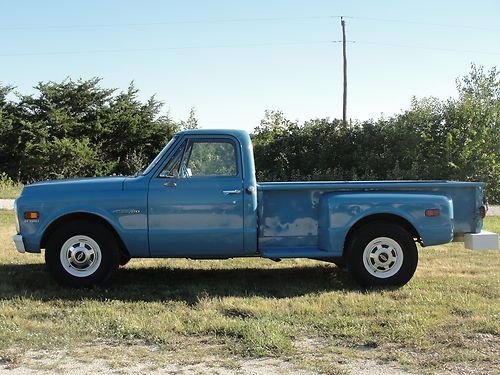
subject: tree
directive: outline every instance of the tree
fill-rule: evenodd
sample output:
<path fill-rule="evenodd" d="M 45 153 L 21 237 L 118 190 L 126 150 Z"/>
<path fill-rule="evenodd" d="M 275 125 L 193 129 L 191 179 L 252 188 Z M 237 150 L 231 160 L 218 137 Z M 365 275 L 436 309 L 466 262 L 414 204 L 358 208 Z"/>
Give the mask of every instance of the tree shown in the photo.
<path fill-rule="evenodd" d="M 185 121 L 181 121 L 181 122 L 180 126 L 182 130 L 187 130 L 198 129 L 198 121 L 196 117 L 196 112 L 194 108 L 191 108 L 189 114 L 188 119 Z"/>
<path fill-rule="evenodd" d="M 7 172 L 9 176 L 26 182 L 50 178 L 94 176 L 109 174 L 132 174 L 154 157 L 180 127 L 167 116 L 161 116 L 162 103 L 152 97 L 143 104 L 138 98 L 138 91 L 132 82 L 127 91 L 116 93 L 115 89 L 101 88 L 99 78 L 75 81 L 67 79 L 59 83 L 53 82 L 41 82 L 35 87 L 37 95 L 17 95 L 17 101 L 8 101 L 5 96 L 13 91 L 7 87 L 2 87 L 0 91 L 0 170 Z"/>

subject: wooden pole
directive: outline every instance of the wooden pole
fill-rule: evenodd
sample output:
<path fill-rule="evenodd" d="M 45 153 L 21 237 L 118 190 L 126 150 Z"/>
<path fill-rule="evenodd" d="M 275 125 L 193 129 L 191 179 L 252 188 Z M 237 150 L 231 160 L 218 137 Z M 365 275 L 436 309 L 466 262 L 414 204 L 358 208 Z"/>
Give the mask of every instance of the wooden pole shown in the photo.
<path fill-rule="evenodd" d="M 345 21 L 342 16 L 341 19 L 341 23 L 343 38 L 343 120 L 344 124 L 347 124 L 347 115 L 346 111 L 347 99 L 347 67 L 346 46 Z"/>

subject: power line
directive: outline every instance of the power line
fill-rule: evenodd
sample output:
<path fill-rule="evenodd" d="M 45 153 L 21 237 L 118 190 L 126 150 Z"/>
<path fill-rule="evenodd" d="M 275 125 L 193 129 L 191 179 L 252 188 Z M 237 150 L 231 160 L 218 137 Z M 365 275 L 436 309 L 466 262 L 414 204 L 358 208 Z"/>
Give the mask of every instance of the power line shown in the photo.
<path fill-rule="evenodd" d="M 154 22 L 132 23 L 97 24 L 58 25 L 13 26 L 5 27 L 0 27 L 0 30 L 46 30 L 69 29 L 96 28 L 132 27 L 149 26 L 177 25 L 188 24 L 205 24 L 228 23 L 253 22 L 289 21 L 296 20 L 309 20 L 340 18 L 340 16 L 328 16 L 307 16 L 285 17 L 274 17 L 252 18 L 221 19 L 205 20 L 192 20 L 176 21 Z"/>
<path fill-rule="evenodd" d="M 426 26 L 442 27 L 447 28 L 455 28 L 472 29 L 486 31 L 500 31 L 500 28 L 469 25 L 457 24 L 435 23 L 422 21 L 418 21 L 401 19 L 394 19 L 376 18 L 366 17 L 348 16 L 343 17 L 349 19 L 370 21 L 379 22 L 386 22 L 395 23 L 412 24 Z"/>
<path fill-rule="evenodd" d="M 99 24 L 85 24 L 63 25 L 56 25 L 12 26 L 0 27 L 1 31 L 12 30 L 41 30 L 74 29 L 97 28 L 132 27 L 155 26 L 171 25 L 194 24 L 240 23 L 251 22 L 271 22 L 275 21 L 280 22 L 299 20 L 311 20 L 340 18 L 340 15 L 325 15 L 321 16 L 295 16 L 273 17 L 221 19 L 203 20 L 164 21 L 154 22 L 121 23 Z M 368 17 L 348 16 L 343 17 L 356 20 L 410 24 L 428 26 L 454 28 L 473 29 L 487 31 L 500 31 L 500 28 L 494 27 L 458 24 L 434 23 L 430 22 L 402 19 L 392 19 Z"/>
<path fill-rule="evenodd" d="M 468 53 L 486 54 L 493 55 L 500 55 L 500 52 L 494 51 L 471 50 L 461 49 L 446 48 L 427 46 L 415 45 L 397 44 L 384 42 L 368 41 L 354 41 L 351 43 L 362 44 L 377 45 L 382 46 L 404 48 L 421 49 L 447 52 Z"/>
<path fill-rule="evenodd" d="M 323 44 L 341 43 L 342 41 L 338 40 L 328 41 L 322 40 L 324 41 L 313 41 L 279 42 L 259 43 L 237 44 L 208 45 L 192 46 L 167 47 L 127 49 L 109 49 L 93 50 L 71 51 L 36 52 L 24 52 L 0 54 L 0 57 L 31 56 L 69 55 L 84 54 L 114 53 L 129 52 L 150 52 L 155 51 L 178 50 L 201 49 L 235 48 L 250 47 L 282 46 L 291 45 Z M 349 41 L 348 42 L 353 43 L 353 41 Z"/>
<path fill-rule="evenodd" d="M 338 44 L 343 42 L 340 40 L 319 40 L 317 41 L 294 41 L 235 44 L 205 45 L 182 46 L 142 48 L 108 49 L 85 50 L 77 51 L 61 51 L 39 52 L 17 52 L 0 54 L 0 57 L 40 56 L 63 55 L 93 54 L 110 53 L 135 52 L 149 52 L 175 50 L 208 49 L 241 48 L 261 47 L 274 46 L 328 44 Z M 380 41 L 361 41 L 347 40 L 346 43 L 357 44 L 375 45 L 400 48 L 420 49 L 458 53 L 470 53 L 494 55 L 500 55 L 500 52 L 496 51 L 473 50 L 446 48 L 417 45 L 398 44 Z"/>

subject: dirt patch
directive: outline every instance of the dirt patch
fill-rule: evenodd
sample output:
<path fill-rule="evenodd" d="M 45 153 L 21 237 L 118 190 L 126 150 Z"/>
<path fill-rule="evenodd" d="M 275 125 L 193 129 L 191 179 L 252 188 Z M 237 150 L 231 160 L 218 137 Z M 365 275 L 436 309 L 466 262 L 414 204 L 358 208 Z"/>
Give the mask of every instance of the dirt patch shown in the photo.
<path fill-rule="evenodd" d="M 381 361 L 371 358 L 356 358 L 344 355 L 339 352 L 327 354 L 318 350 L 328 343 L 320 339 L 304 339 L 297 342 L 307 352 L 295 357 L 257 358 L 245 358 L 234 355 L 225 355 L 218 352 L 216 347 L 205 347 L 206 352 L 202 353 L 189 346 L 176 350 L 169 350 L 139 342 L 132 345 L 125 345 L 97 340 L 91 345 L 64 350 L 30 350 L 21 354 L 13 352 L 0 357 L 0 374 L 25 375 L 66 374 L 70 375 L 97 374 L 129 375 L 136 374 L 169 374 L 192 375 L 198 374 L 219 375 L 283 375 L 287 374 L 308 375 L 317 374 L 340 375 L 414 375 L 422 372 L 415 372 L 402 368 L 394 362 Z M 464 374 L 480 375 L 493 373 L 487 367 L 453 363 L 449 363 L 440 368 L 430 372 L 440 375 L 460 375 Z M 480 338 L 489 340 L 491 335 L 481 335 Z"/>
<path fill-rule="evenodd" d="M 199 363 L 188 363 L 178 362 L 162 363 L 146 361 L 128 363 L 99 359 L 88 362 L 83 362 L 78 359 L 69 357 L 67 352 L 44 353 L 44 356 L 28 354 L 30 360 L 17 367 L 6 366 L 0 372 L 15 375 L 48 374 L 58 373 L 71 375 L 96 374 L 118 374 L 122 375 L 137 374 L 180 374 L 184 375 L 209 374 L 227 375 L 232 374 L 264 375 L 268 374 L 273 375 L 292 374 L 305 375 L 314 374 L 314 372 L 298 368 L 288 362 L 277 359 L 250 359 L 246 360 L 211 357 Z"/>
<path fill-rule="evenodd" d="M 153 374 L 179 374 L 184 375 L 209 374 L 228 375 L 232 374 L 245 375 L 279 375 L 290 374 L 307 375 L 321 373 L 332 375 L 364 374 L 399 375 L 410 375 L 411 373 L 388 364 L 381 363 L 371 360 L 359 360 L 332 358 L 331 364 L 318 369 L 309 369 L 297 364 L 294 358 L 244 358 L 233 356 L 226 357 L 218 356 L 209 356 L 198 362 L 187 354 L 168 354 L 146 345 L 120 346 L 111 346 L 103 344 L 96 347 L 82 348 L 71 350 L 52 350 L 28 351 L 16 360 L 4 361 L 0 366 L 0 373 L 15 375 L 48 374 L 56 373 L 74 375 L 95 373 L 116 374 L 124 375 L 144 373 Z M 309 360 L 314 363 L 313 355 Z M 147 351 L 148 355 L 142 355 L 142 353 Z M 153 352 L 157 357 L 151 356 Z M 317 343 L 309 343 L 313 346 Z"/>

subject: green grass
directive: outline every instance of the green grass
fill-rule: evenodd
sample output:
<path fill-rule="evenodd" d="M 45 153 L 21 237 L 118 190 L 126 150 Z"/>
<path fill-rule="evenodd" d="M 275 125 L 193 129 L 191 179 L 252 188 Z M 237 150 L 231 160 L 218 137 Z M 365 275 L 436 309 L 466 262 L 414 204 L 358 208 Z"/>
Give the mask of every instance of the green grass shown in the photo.
<path fill-rule="evenodd" d="M 13 199 L 17 198 L 20 194 L 23 187 L 23 185 L 19 183 L 12 182 L 11 180 L 3 179 L 2 180 L 2 176 L 0 173 L 0 199 Z"/>
<path fill-rule="evenodd" d="M 330 264 L 307 260 L 288 260 L 277 263 L 261 259 L 240 259 L 216 261 L 160 260 L 135 260 L 120 270 L 112 283 L 106 287 L 89 290 L 74 290 L 58 287 L 46 273 L 42 256 L 16 253 L 10 241 L 14 228 L 13 213 L 0 210 L 0 358 L 13 358 L 13 350 L 85 348 L 99 356 L 107 355 L 95 343 L 105 343 L 115 347 L 141 344 L 154 347 L 155 351 L 133 351 L 125 360 L 140 356 L 152 360 L 173 355 L 178 361 L 214 355 L 244 357 L 280 356 L 300 365 L 322 371 L 335 366 L 335 358 L 371 358 L 393 362 L 408 368 L 431 372 L 451 366 L 467 366 L 493 372 L 500 370 L 500 253 L 491 251 L 475 252 L 464 250 L 462 243 L 421 249 L 419 267 L 412 281 L 404 288 L 362 291 L 352 283 L 345 271 Z M 486 219 L 486 228 L 500 233 L 500 217 Z"/>

